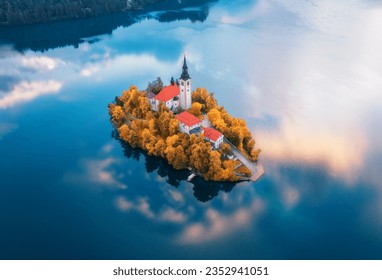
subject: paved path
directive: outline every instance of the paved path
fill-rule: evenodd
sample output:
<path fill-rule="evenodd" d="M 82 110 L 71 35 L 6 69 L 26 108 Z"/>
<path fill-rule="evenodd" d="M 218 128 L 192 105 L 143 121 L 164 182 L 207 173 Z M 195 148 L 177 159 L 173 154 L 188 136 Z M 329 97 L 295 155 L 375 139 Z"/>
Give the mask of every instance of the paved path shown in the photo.
<path fill-rule="evenodd" d="M 231 151 L 234 155 L 240 161 L 250 170 L 251 174 L 251 180 L 254 181 L 258 180 L 264 173 L 264 169 L 261 164 L 256 164 L 251 161 L 242 154 L 229 140 L 224 137 L 223 142 L 228 144 L 231 148 Z"/>
<path fill-rule="evenodd" d="M 212 126 L 209 120 L 208 119 L 208 118 L 205 114 L 203 121 L 202 119 L 201 125 L 206 128 L 209 127 L 211 127 Z"/>
<path fill-rule="evenodd" d="M 143 119 L 137 118 L 133 116 L 129 113 L 127 113 L 128 118 L 134 120 L 145 121 L 147 120 Z"/>
<path fill-rule="evenodd" d="M 147 120 L 137 118 L 133 116 L 129 113 L 128 112 L 126 116 L 127 116 L 125 123 L 130 127 L 131 127 L 133 119 L 134 120 L 142 121 L 146 121 Z"/>

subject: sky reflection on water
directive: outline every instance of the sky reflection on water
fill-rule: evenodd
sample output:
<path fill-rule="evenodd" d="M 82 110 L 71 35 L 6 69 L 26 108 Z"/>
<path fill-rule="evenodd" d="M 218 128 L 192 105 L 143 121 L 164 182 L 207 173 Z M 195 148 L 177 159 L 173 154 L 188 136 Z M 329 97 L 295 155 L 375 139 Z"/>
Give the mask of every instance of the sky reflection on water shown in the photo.
<path fill-rule="evenodd" d="M 84 42 L 76 48 L 71 46 L 40 52 L 27 51 L 20 53 L 5 45 L 0 48 L 0 143 L 2 175 L 0 193 L 0 210 L 13 214 L 22 222 L 29 221 L 22 212 L 29 209 L 36 222 L 27 226 L 10 226 L 0 236 L 0 245 L 5 246 L 0 258 L 266 258 L 274 259 L 382 258 L 382 189 L 380 172 L 382 165 L 382 149 L 379 139 L 381 129 L 382 81 L 382 42 L 379 31 L 382 26 L 382 6 L 356 0 L 345 3 L 330 0 L 299 3 L 292 1 L 225 1 L 212 5 L 207 21 L 192 23 L 186 20 L 164 23 L 152 19 L 144 20 L 127 28 L 120 28 L 92 43 Z M 188 57 L 190 73 L 195 86 L 206 86 L 233 115 L 246 119 L 256 138 L 267 173 L 259 182 L 230 185 L 207 185 L 199 180 L 189 183 L 185 181 L 187 174 L 175 171 L 159 160 L 120 145 L 111 135 L 106 105 L 131 84 L 143 88 L 158 75 L 165 81 L 178 76 L 184 52 Z M 71 250 L 78 241 L 87 239 L 81 250 Z M 47 244 L 54 244 L 62 253 L 50 251 Z M 10 217 L 2 215 L 3 225 L 10 225 Z M 18 208 L 13 202 L 21 197 L 24 204 Z M 54 225 L 45 232 L 45 220 Z M 26 239 L 22 245 L 17 245 L 17 238 Z M 77 233 L 66 232 L 76 226 Z M 30 233 L 27 238 L 21 231 Z"/>

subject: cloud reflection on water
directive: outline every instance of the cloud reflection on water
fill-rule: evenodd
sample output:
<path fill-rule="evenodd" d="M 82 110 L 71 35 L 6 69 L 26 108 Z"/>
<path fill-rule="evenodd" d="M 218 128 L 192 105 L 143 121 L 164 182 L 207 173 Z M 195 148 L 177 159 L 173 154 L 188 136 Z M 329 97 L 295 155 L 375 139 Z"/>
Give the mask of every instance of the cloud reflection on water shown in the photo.
<path fill-rule="evenodd" d="M 46 95 L 57 94 L 62 87 L 62 83 L 54 80 L 49 80 L 47 81 L 32 81 L 34 82 L 23 81 L 15 85 L 13 89 L 9 92 L 2 95 L 0 95 L 0 109 L 3 109 L 14 106 L 20 103 L 24 103 L 35 99 L 41 96 Z"/>
<path fill-rule="evenodd" d="M 110 156 L 106 157 L 102 156 L 101 158 L 90 158 L 82 159 L 79 163 L 79 170 L 72 170 L 68 172 L 64 175 L 64 181 L 69 183 L 78 184 L 89 183 L 90 186 L 98 185 L 103 186 L 120 189 L 126 189 L 127 185 L 121 180 L 124 178 L 124 174 L 116 172 L 114 166 L 116 164 L 119 162 L 116 158 Z"/>
<path fill-rule="evenodd" d="M 231 212 L 214 210 L 210 208 L 205 210 L 204 214 L 196 221 L 191 221 L 183 230 L 183 231 L 179 237 L 178 242 L 186 244 L 197 244 L 209 242 L 220 239 L 241 230 L 251 227 L 255 222 L 258 215 L 260 215 L 264 208 L 264 204 L 260 198 L 254 198 L 252 202 L 248 205 L 240 207 L 236 207 L 236 209 Z"/>
<path fill-rule="evenodd" d="M 108 57 L 101 58 L 94 62 L 86 64 L 81 70 L 80 74 L 85 77 L 89 77 L 100 81 L 121 79 L 122 77 L 143 76 L 152 77 L 154 80 L 158 73 L 161 73 L 161 77 L 165 79 L 166 77 L 170 78 L 174 71 L 173 69 L 179 69 L 180 58 L 175 61 L 167 62 L 153 56 L 145 54 L 137 55 L 122 55 L 116 54 Z M 128 87 L 129 83 L 124 86 Z"/>
<path fill-rule="evenodd" d="M 45 71 L 43 70 L 49 71 L 53 70 L 60 64 L 64 64 L 64 63 L 61 59 L 55 58 L 56 59 L 46 56 L 23 56 L 21 59 L 21 65 L 24 67 L 32 69 L 39 71 Z"/>
<path fill-rule="evenodd" d="M 66 64 L 59 58 L 55 58 L 44 55 L 31 53 L 23 55 L 2 46 L 0 51 L 8 54 L 0 57 L 0 61 L 1 65 L 0 70 L 0 76 L 11 77 L 7 79 L 7 83 L 5 87 L 0 88 L 0 109 L 4 109 L 32 101 L 41 96 L 59 94 L 64 84 L 54 71 L 58 66 Z"/>
<path fill-rule="evenodd" d="M 286 16 L 284 9 L 297 17 L 286 17 L 289 21 L 283 26 L 268 24 L 264 26 L 260 22 L 254 34 L 259 34 L 262 41 L 250 39 L 254 46 L 250 56 L 254 70 L 264 66 L 272 80 L 261 80 L 255 74 L 244 96 L 253 100 L 253 112 L 246 112 L 246 120 L 252 115 L 256 126 L 253 131 L 263 152 L 263 157 L 288 162 L 292 161 L 299 162 L 303 161 L 327 164 L 329 171 L 348 180 L 355 180 L 363 170 L 372 137 L 364 128 L 369 121 L 368 111 L 377 104 L 381 105 L 382 73 L 382 38 L 376 35 L 382 27 L 382 9 L 368 9 L 367 4 L 352 0 L 352 4 L 329 1 L 312 1 L 301 4 L 295 1 L 275 1 L 279 6 L 273 5 L 270 12 Z M 262 120 L 265 116 L 271 116 L 275 119 L 274 126 L 269 127 L 269 123 L 262 125 L 256 125 L 256 120 Z M 260 45 L 265 44 L 269 51 L 268 59 L 255 60 L 264 50 Z M 278 54 L 289 59 L 273 59 L 269 56 L 273 54 Z M 284 30 L 274 35 L 269 31 L 276 27 Z"/>

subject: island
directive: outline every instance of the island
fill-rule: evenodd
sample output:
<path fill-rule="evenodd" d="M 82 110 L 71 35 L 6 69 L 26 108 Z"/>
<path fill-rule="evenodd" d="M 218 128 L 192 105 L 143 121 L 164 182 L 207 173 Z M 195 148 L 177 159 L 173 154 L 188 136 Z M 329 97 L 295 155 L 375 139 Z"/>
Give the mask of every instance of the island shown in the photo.
<path fill-rule="evenodd" d="M 159 78 L 149 83 L 146 90 L 139 90 L 136 86 L 132 86 L 118 97 L 108 107 L 111 121 L 118 132 L 119 137 L 133 147 L 145 150 L 148 154 L 164 158 L 176 169 L 188 169 L 192 172 L 191 177 L 197 175 L 202 176 L 205 180 L 233 182 L 247 180 L 256 181 L 264 172 L 262 166 L 257 163 L 260 149 L 255 149 L 255 141 L 246 125 L 246 122 L 242 119 L 232 117 L 223 106 L 219 106 L 213 94 L 208 92 L 205 88 L 197 88 L 192 92 L 192 81 L 188 71 L 186 57 L 184 56 L 182 71 L 180 78 L 176 80 L 172 77 L 169 85 L 163 86 L 163 81 Z"/>

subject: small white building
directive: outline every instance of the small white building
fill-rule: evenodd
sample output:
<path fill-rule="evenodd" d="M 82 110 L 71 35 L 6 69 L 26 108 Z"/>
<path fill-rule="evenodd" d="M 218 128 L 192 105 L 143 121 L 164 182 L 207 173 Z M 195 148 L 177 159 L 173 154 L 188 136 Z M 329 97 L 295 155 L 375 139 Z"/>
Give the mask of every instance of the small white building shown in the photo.
<path fill-rule="evenodd" d="M 175 117 L 179 120 L 179 128 L 182 133 L 186 133 L 188 134 L 192 133 L 192 130 L 200 128 L 200 126 L 202 121 L 198 118 L 190 113 L 186 111 L 185 111 Z"/>
<path fill-rule="evenodd" d="M 210 142 L 215 149 L 218 149 L 223 142 L 223 139 L 224 135 L 220 132 L 210 127 L 203 129 L 204 137 L 206 140 Z"/>
<path fill-rule="evenodd" d="M 150 106 L 151 104 L 152 109 L 156 110 L 156 102 L 155 98 L 156 96 L 153 92 L 149 92 L 147 96 Z"/>

